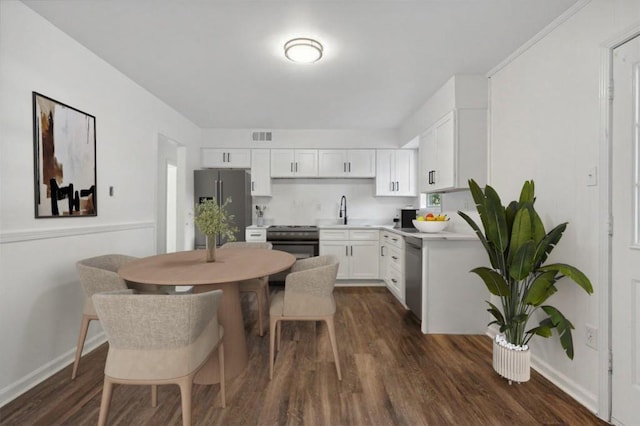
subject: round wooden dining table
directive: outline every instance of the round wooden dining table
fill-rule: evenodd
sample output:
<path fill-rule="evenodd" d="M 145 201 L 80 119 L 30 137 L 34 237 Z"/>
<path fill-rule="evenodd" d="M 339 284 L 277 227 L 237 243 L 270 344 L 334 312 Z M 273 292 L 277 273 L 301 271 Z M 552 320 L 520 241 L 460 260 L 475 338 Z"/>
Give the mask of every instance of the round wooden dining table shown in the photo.
<path fill-rule="evenodd" d="M 133 283 L 175 286 L 178 285 L 193 286 L 193 292 L 205 292 L 219 289 L 223 290 L 222 300 L 218 310 L 218 319 L 224 330 L 225 379 L 233 378 L 244 371 L 248 362 L 247 348 L 238 285 L 239 281 L 271 275 L 285 270 L 292 266 L 296 257 L 283 251 L 251 248 L 226 248 L 216 250 L 216 262 L 206 262 L 205 250 L 186 251 L 159 255 L 137 259 L 126 264 L 118 269 L 119 275 L 125 280 Z M 217 354 L 215 350 L 209 361 L 197 374 L 194 381 L 200 384 L 211 384 L 219 382 Z"/>

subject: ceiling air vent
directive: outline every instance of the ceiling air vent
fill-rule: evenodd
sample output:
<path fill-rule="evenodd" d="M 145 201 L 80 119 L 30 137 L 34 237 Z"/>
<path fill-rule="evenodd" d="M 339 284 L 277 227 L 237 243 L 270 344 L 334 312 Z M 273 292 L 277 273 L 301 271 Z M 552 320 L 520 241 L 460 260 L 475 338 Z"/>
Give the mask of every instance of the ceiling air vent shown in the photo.
<path fill-rule="evenodd" d="M 261 131 L 259 132 L 253 132 L 252 135 L 252 140 L 255 141 L 271 141 L 272 139 L 272 132 L 269 132 Z"/>

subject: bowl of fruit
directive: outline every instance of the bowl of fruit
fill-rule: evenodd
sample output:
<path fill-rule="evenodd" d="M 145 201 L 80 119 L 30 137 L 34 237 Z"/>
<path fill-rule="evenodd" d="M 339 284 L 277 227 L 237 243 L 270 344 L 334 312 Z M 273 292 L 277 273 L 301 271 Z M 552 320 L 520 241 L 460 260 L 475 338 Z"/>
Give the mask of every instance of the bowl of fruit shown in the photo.
<path fill-rule="evenodd" d="M 419 216 L 417 219 L 413 220 L 413 226 L 421 232 L 430 233 L 435 233 L 443 231 L 448 226 L 449 218 L 443 214 L 439 215 L 435 215 L 431 213 L 428 213 L 424 216 Z"/>

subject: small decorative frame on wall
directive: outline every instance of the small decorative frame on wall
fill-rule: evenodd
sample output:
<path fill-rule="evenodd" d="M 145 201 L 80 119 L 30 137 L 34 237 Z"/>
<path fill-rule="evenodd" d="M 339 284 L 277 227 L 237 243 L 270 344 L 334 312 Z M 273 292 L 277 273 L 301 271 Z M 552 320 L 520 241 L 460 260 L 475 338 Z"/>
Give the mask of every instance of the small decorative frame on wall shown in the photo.
<path fill-rule="evenodd" d="M 34 162 L 35 218 L 43 218 L 93 216 L 97 216 L 96 177 L 96 130 L 95 117 L 33 91 Z"/>

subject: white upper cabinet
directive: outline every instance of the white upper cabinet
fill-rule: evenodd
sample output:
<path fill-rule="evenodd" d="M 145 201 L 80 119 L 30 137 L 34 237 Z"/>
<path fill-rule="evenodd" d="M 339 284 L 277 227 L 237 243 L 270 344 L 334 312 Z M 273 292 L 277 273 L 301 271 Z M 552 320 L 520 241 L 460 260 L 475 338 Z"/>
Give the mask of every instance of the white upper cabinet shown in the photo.
<path fill-rule="evenodd" d="M 420 163 L 419 182 L 420 192 L 442 192 L 468 188 L 468 180 L 474 178 L 483 187 L 486 183 L 486 109 L 462 109 L 449 112 L 420 136 Z"/>
<path fill-rule="evenodd" d="M 416 163 L 416 150 L 377 150 L 376 157 L 376 196 L 413 196 L 417 195 L 416 177 L 417 170 Z"/>
<path fill-rule="evenodd" d="M 345 177 L 364 178 L 375 177 L 376 172 L 375 163 L 375 150 L 368 149 L 356 150 L 318 150 L 319 177 Z"/>
<path fill-rule="evenodd" d="M 277 178 L 296 177 L 318 177 L 318 150 L 312 149 L 272 149 L 270 157 L 271 169 L 271 177 Z"/>
<path fill-rule="evenodd" d="M 271 174 L 270 149 L 253 149 L 251 152 L 251 196 L 271 196 Z"/>
<path fill-rule="evenodd" d="M 251 149 L 229 149 L 207 148 L 201 148 L 201 164 L 203 168 L 251 168 Z"/>

